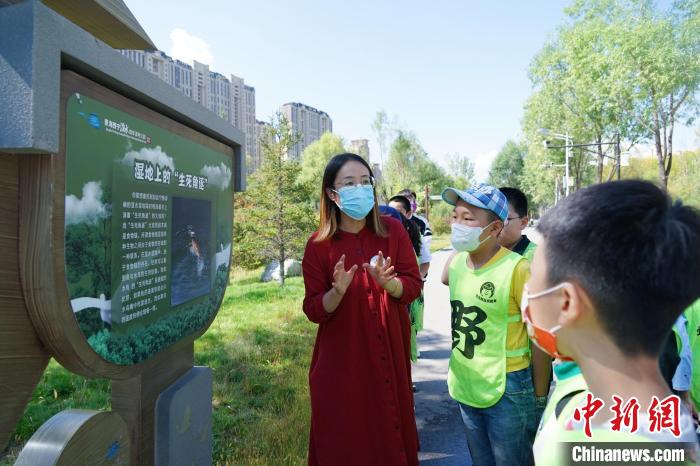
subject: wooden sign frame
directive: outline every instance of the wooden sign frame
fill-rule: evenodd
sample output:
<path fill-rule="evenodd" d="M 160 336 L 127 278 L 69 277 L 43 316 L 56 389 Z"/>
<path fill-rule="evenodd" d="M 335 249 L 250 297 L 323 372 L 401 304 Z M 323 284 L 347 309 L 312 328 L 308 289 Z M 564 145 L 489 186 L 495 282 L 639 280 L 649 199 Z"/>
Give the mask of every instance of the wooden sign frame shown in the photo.
<path fill-rule="evenodd" d="M 58 155 L 26 155 L 19 159 L 19 253 L 22 289 L 31 320 L 42 341 L 57 360 L 69 370 L 88 377 L 102 377 L 115 380 L 129 379 L 152 369 L 167 359 L 169 354 L 191 346 L 193 341 L 205 332 L 215 317 L 221 304 L 222 296 L 211 318 L 204 327 L 187 336 L 144 362 L 129 366 L 111 363 L 99 356 L 89 345 L 78 324 L 70 305 L 66 276 L 64 247 L 65 230 L 66 136 L 66 107 L 69 97 L 76 92 L 117 108 L 173 133 L 190 139 L 231 157 L 232 166 L 236 162 L 232 148 L 71 71 L 63 70 L 61 74 L 60 121 L 60 149 Z"/>

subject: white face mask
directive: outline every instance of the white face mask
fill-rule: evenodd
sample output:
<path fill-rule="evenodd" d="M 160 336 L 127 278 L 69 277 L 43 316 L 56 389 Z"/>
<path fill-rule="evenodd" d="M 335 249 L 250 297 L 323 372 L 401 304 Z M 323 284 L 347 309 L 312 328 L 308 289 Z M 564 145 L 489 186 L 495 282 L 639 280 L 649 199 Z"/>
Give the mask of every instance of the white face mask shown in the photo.
<path fill-rule="evenodd" d="M 486 227 L 472 227 L 463 225 L 455 222 L 451 224 L 452 229 L 451 238 L 451 242 L 455 250 L 462 252 L 464 251 L 471 252 L 477 249 L 483 242 L 487 241 L 490 237 L 485 238 L 482 242 L 479 239 L 483 231 L 490 226 L 493 222 L 489 223 Z"/>

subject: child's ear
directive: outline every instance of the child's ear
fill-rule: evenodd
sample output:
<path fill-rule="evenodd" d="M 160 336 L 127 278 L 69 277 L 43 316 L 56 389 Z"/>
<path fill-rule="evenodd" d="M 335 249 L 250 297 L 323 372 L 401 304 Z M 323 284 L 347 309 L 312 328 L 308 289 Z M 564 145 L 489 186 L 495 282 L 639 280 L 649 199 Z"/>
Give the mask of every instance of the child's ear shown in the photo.
<path fill-rule="evenodd" d="M 491 233 L 494 233 L 494 237 L 498 238 L 498 237 L 503 230 L 505 226 L 505 223 L 501 220 L 499 219 L 494 222 L 491 228 Z"/>
<path fill-rule="evenodd" d="M 577 284 L 568 282 L 564 284 L 560 298 L 561 299 L 560 306 L 561 312 L 558 320 L 558 324 L 564 326 L 573 322 L 580 318 L 586 311 L 589 307 L 590 302 L 588 297 L 584 291 Z"/>

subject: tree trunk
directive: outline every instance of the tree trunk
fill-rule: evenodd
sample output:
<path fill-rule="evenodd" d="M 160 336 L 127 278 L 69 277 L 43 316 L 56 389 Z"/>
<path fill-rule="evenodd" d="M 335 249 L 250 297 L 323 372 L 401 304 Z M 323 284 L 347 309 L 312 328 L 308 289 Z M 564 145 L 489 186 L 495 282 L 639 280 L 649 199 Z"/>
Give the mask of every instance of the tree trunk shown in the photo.
<path fill-rule="evenodd" d="M 602 143 L 602 137 L 599 133 L 596 137 L 598 157 L 597 172 L 597 183 L 601 183 L 603 179 L 604 159 L 604 155 L 601 143 Z"/>
<path fill-rule="evenodd" d="M 654 133 L 657 161 L 658 166 L 659 184 L 662 188 L 662 189 L 667 190 L 667 184 L 668 178 L 666 174 L 665 158 L 664 155 L 662 145 L 660 129 L 657 127 L 654 132 Z"/>
<path fill-rule="evenodd" d="M 675 117 L 672 113 L 671 117 L 670 126 L 668 134 L 667 143 L 667 151 L 666 155 L 667 161 L 665 169 L 666 179 L 667 183 L 671 172 L 672 167 L 673 155 L 673 142 L 674 122 Z"/>
<path fill-rule="evenodd" d="M 286 258 L 285 257 L 284 246 L 281 247 L 280 262 L 280 286 L 284 286 L 285 284 L 285 262 Z"/>

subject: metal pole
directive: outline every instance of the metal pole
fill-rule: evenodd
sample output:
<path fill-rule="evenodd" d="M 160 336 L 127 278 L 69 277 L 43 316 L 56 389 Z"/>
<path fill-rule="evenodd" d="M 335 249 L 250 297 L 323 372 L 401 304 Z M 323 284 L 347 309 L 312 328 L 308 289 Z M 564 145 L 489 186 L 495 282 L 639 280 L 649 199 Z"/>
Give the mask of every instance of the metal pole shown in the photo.
<path fill-rule="evenodd" d="M 425 188 L 425 216 L 427 221 L 429 221 L 429 205 L 430 201 L 429 194 L 430 190 L 428 185 L 425 185 L 424 190 Z"/>
<path fill-rule="evenodd" d="M 569 172 L 569 164 L 570 144 L 569 135 L 567 131 L 566 135 L 566 139 L 565 160 L 565 194 L 567 198 L 570 193 Z"/>
<path fill-rule="evenodd" d="M 615 145 L 617 164 L 617 179 L 620 180 L 621 178 L 621 155 L 620 140 L 620 136 L 619 131 L 616 135 L 616 147 Z"/>

